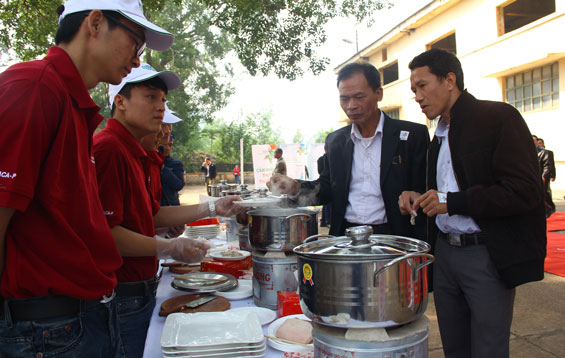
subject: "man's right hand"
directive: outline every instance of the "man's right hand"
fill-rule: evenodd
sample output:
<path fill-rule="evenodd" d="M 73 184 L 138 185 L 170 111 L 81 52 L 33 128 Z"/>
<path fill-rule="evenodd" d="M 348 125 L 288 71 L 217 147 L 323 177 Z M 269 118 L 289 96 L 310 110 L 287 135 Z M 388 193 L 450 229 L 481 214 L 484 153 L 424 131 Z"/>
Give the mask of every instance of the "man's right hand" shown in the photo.
<path fill-rule="evenodd" d="M 413 191 L 404 191 L 399 197 L 398 204 L 402 215 L 404 215 L 415 214 L 416 210 L 413 207 L 414 203 L 421 195 L 420 193 Z"/>
<path fill-rule="evenodd" d="M 300 185 L 298 181 L 291 178 L 287 176 L 283 175 L 277 173 L 272 176 L 267 184 L 268 189 L 275 195 L 286 194 L 293 195 L 297 195 L 300 189 Z"/>

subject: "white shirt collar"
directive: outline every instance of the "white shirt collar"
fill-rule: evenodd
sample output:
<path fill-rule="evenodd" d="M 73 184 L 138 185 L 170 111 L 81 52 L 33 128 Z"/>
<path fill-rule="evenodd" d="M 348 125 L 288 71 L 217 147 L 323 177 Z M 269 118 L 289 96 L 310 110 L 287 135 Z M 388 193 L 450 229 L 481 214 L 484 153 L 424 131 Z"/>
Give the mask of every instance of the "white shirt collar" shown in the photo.
<path fill-rule="evenodd" d="M 382 136 L 384 122 L 385 120 L 384 112 L 381 110 L 379 110 L 380 114 L 380 118 L 374 134 L 370 137 L 368 138 L 364 138 L 361 134 L 357 126 L 358 125 L 353 124 L 350 136 L 351 134 L 351 139 L 354 140 L 355 138 L 363 140 L 369 140 L 375 137 L 376 133 L 381 133 Z"/>

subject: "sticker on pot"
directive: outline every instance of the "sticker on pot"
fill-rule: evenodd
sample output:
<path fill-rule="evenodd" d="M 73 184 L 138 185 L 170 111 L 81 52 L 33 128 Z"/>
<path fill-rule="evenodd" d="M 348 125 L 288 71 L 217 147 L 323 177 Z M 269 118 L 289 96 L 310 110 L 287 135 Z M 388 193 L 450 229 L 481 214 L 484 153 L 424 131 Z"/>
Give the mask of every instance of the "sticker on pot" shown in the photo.
<path fill-rule="evenodd" d="M 306 283 L 306 281 L 309 281 L 311 286 L 315 285 L 312 279 L 313 272 L 311 266 L 308 264 L 304 264 L 303 267 L 303 283 Z"/>

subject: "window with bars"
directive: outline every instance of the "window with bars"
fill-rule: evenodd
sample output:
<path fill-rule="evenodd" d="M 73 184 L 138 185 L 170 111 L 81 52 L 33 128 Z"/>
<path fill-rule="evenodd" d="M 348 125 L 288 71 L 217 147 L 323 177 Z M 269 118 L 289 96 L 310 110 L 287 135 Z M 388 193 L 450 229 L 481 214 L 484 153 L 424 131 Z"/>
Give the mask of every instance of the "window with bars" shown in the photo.
<path fill-rule="evenodd" d="M 383 112 L 391 118 L 395 119 L 399 119 L 400 107 L 396 107 L 398 108 L 392 108 L 387 110 L 383 110 L 385 111 Z"/>
<path fill-rule="evenodd" d="M 559 106 L 559 79 L 558 62 L 509 76 L 505 77 L 505 85 L 506 89 L 505 98 L 506 102 L 514 106 L 521 112 L 526 112 L 554 108 Z"/>

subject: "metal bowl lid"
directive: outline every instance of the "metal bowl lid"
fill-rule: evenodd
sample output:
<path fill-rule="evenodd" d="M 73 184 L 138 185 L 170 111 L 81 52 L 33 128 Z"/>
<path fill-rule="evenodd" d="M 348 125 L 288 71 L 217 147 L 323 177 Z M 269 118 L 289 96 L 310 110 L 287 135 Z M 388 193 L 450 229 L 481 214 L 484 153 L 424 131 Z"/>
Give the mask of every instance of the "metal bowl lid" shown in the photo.
<path fill-rule="evenodd" d="M 286 217 L 294 215 L 310 215 L 318 213 L 312 210 L 306 209 L 287 208 L 273 207 L 263 207 L 265 208 L 256 209 L 248 211 L 247 214 L 251 216 L 254 215 L 258 216 L 275 217 Z"/>
<path fill-rule="evenodd" d="M 346 236 L 335 237 L 331 237 L 322 240 L 310 241 L 308 237 L 303 244 L 295 247 L 293 251 L 300 256 L 329 259 L 334 260 L 354 260 L 365 259 L 369 260 L 380 259 L 390 259 L 412 253 L 424 253 L 430 250 L 430 245 L 423 241 L 406 237 L 391 235 L 372 234 L 372 230 L 370 226 L 358 226 L 346 230 Z"/>

